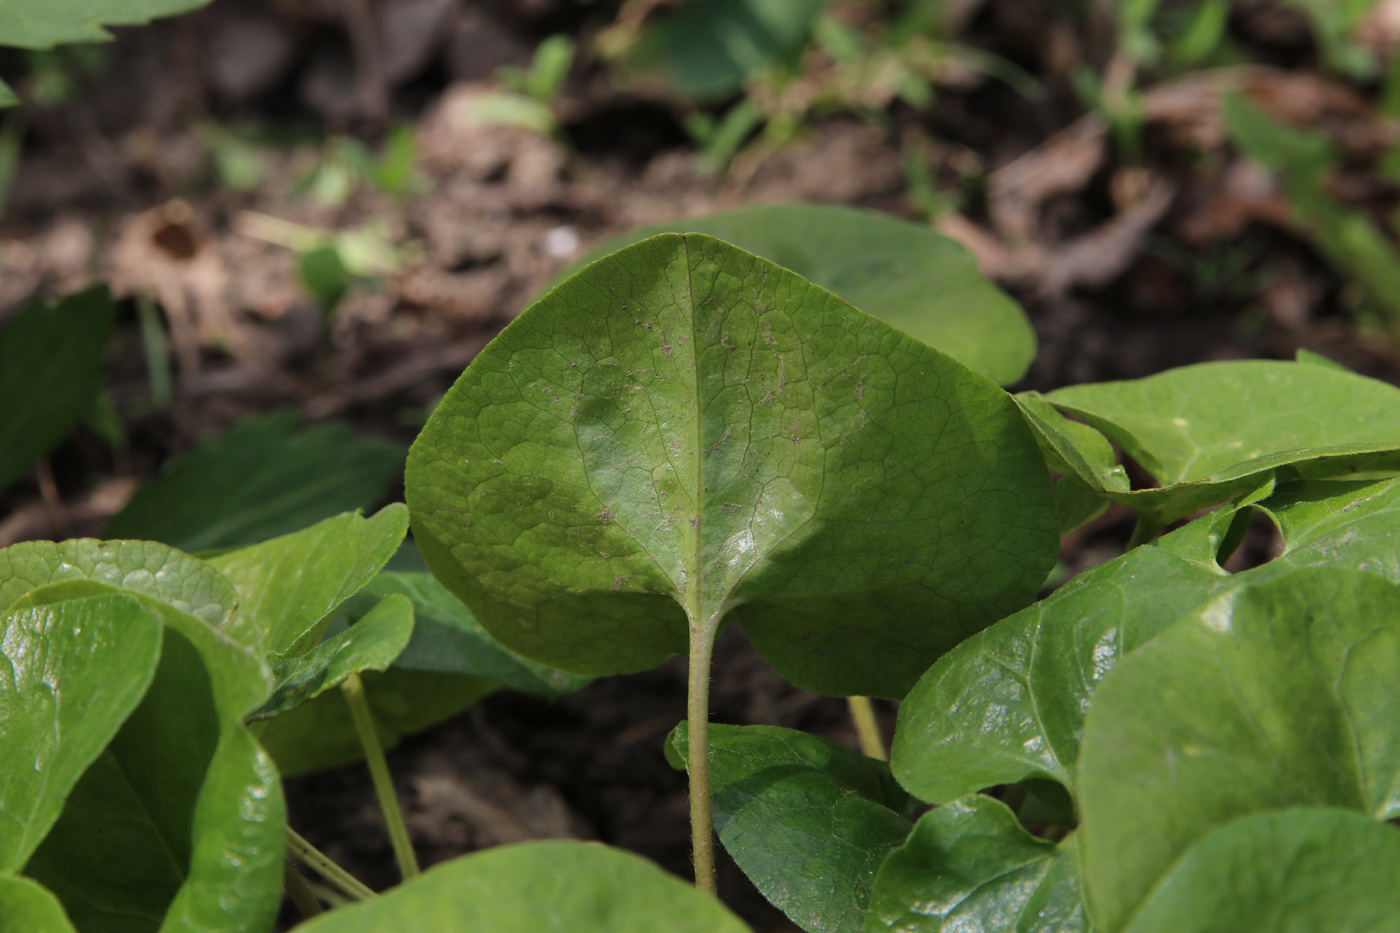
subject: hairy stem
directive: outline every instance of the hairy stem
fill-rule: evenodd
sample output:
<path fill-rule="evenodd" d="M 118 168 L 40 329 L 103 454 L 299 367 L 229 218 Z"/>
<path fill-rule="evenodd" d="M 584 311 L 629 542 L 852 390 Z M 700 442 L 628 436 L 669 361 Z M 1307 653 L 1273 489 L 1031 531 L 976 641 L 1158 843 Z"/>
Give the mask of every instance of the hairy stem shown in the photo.
<path fill-rule="evenodd" d="M 289 857 L 284 864 L 284 888 L 303 917 L 308 919 L 323 912 L 322 907 L 308 886 L 305 880 L 295 868 L 292 861 Z"/>
<path fill-rule="evenodd" d="M 374 891 L 355 878 L 293 830 L 287 827 L 287 845 L 289 852 L 304 864 L 319 874 L 352 900 L 370 900 L 379 896 Z"/>
<path fill-rule="evenodd" d="M 711 666 L 716 626 L 711 623 L 691 623 L 687 712 L 688 726 L 688 763 L 693 861 L 696 887 L 713 895 L 717 894 L 714 863 L 708 735 L 709 713 L 708 709 Z"/>
<path fill-rule="evenodd" d="M 384 816 L 392 847 L 404 881 L 420 875 L 420 870 L 396 795 L 371 712 L 358 674 L 353 673 L 342 683 L 342 691 L 349 705 L 359 739 L 364 750 L 379 805 Z"/>
<path fill-rule="evenodd" d="M 855 725 L 863 754 L 880 761 L 889 761 L 881 731 L 875 716 L 873 705 L 869 697 L 859 696 L 849 696 L 846 701 Z"/>

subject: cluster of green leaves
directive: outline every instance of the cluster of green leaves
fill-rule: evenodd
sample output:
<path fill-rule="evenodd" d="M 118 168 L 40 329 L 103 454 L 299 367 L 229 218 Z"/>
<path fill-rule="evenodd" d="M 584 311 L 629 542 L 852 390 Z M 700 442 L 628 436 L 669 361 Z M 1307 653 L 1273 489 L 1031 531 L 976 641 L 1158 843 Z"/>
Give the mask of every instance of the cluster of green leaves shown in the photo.
<path fill-rule="evenodd" d="M 1012 395 L 997 384 L 1018 378 L 1034 347 L 1023 317 L 951 244 L 915 226 L 843 209 L 780 205 L 723 215 L 617 244 L 551 289 L 483 351 L 444 398 L 408 455 L 406 506 L 340 514 L 286 534 L 291 507 L 327 491 L 241 453 L 269 435 L 313 461 L 343 456 L 345 435 L 297 434 L 286 415 L 265 419 L 198 449 L 137 497 L 113 527 L 199 550 L 198 557 L 150 540 L 35 542 L 0 550 L 0 926 L 46 930 L 167 929 L 269 930 L 278 899 L 286 832 L 279 777 L 357 759 L 364 739 L 335 686 L 362 674 L 381 743 L 450 716 L 501 685 L 555 697 L 602 675 L 646 669 L 679 652 L 691 656 L 692 710 L 665 747 L 696 785 L 698 844 L 714 833 L 761 892 L 805 931 L 1254 931 L 1393 928 L 1399 912 L 1395 721 L 1400 690 L 1400 391 L 1318 359 L 1202 364 L 1139 380 Z M 535 843 L 455 859 L 379 897 L 309 921 L 310 930 L 742 930 L 719 904 L 628 853 L 572 843 Z M 890 765 L 801 732 L 762 725 L 710 727 L 704 699 L 714 635 L 735 623 L 780 674 L 807 690 L 903 699 Z M 1137 547 L 1033 602 L 1055 561 L 1060 537 L 1116 501 L 1138 514 Z M 1278 526 L 1283 552 L 1263 566 L 1231 576 L 1221 568 L 1255 514 Z M 397 553 L 410 522 L 428 574 Z M 1132 489 L 1120 456 L 1134 459 L 1157 485 Z"/>

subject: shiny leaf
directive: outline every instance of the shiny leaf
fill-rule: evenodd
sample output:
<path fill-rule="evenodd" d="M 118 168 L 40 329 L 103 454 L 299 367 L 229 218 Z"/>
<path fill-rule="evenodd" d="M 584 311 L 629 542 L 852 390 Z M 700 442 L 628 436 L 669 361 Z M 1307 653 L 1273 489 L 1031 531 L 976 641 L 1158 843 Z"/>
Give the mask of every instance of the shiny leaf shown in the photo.
<path fill-rule="evenodd" d="M 1251 813 L 1298 805 L 1338 806 L 1389 820 L 1400 809 L 1400 623 L 1400 589 L 1371 574 L 1342 568 L 1310 568 L 1230 589 L 1119 662 L 1099 686 L 1087 716 L 1078 772 L 1084 878 L 1095 920 L 1108 933 L 1124 928 L 1156 885 L 1190 847 L 1214 829 Z"/>
<path fill-rule="evenodd" d="M 834 293 L 857 308 L 953 357 L 964 365 L 1004 385 L 1020 380 L 1035 354 L 1035 334 L 1023 312 L 1006 294 L 980 275 L 973 256 L 957 242 L 926 227 L 878 212 L 830 205 L 794 203 L 759 206 L 635 230 L 595 248 L 571 266 L 565 276 L 606 255 L 660 233 L 700 233 L 713 236 L 785 268 Z"/>
<path fill-rule="evenodd" d="M 799 926 L 812 933 L 858 933 L 862 930 L 872 882 L 885 857 L 903 843 L 912 828 L 906 813 L 914 802 L 895 784 L 886 765 L 808 733 L 768 726 L 730 726 L 715 724 L 710 727 L 710 773 L 715 829 L 723 845 L 758 890 Z M 687 727 L 683 722 L 672 735 L 673 750 L 683 760 L 687 754 Z"/>
<path fill-rule="evenodd" d="M 70 791 L 138 704 L 153 678 L 160 653 L 162 627 L 159 617 L 128 596 L 115 595 L 22 609 L 0 616 L 0 873 L 21 868 L 58 818 Z"/>
<path fill-rule="evenodd" d="M 540 299 L 480 354 L 445 398 L 410 452 L 407 488 L 416 539 L 433 573 L 509 648 L 565 669 L 596 674 L 646 669 L 687 648 L 689 631 L 737 621 L 777 671 L 801 687 L 829 693 L 901 696 L 930 662 L 968 634 L 1028 602 L 1053 561 L 1057 530 L 1048 478 L 1039 452 L 1012 399 L 993 384 L 777 266 L 707 236 L 659 235 L 599 261 Z"/>
<path fill-rule="evenodd" d="M 501 846 L 443 863 L 377 899 L 332 911 L 296 928 L 299 933 L 449 933 L 539 933 L 548 929 L 576 933 L 749 933 L 746 927 L 715 899 L 634 854 L 594 844 L 559 841 Z"/>
<path fill-rule="evenodd" d="M 972 794 L 930 811 L 919 820 L 908 840 L 886 859 L 875 880 L 868 920 L 864 929 L 870 933 L 960 933 L 965 930 L 1002 933 L 1086 933 L 1089 929 L 1079 892 L 1078 866 L 1072 840 L 1059 847 L 1029 834 L 1005 805 L 989 797 Z"/>

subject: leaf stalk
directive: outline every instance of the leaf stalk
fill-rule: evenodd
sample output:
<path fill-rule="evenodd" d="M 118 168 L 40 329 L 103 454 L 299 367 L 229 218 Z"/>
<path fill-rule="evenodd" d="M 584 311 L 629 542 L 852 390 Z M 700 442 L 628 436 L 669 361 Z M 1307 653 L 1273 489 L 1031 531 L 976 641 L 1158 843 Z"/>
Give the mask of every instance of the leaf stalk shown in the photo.
<path fill-rule="evenodd" d="M 888 755 L 880 728 L 874 712 L 873 703 L 869 697 L 852 695 L 847 698 L 848 707 L 858 735 L 862 753 L 868 757 L 881 761 L 888 761 Z"/>
<path fill-rule="evenodd" d="M 375 792 L 385 820 L 391 843 L 403 880 L 408 881 L 421 873 L 394 789 L 392 780 L 360 677 L 353 672 L 340 686 L 350 708 L 353 721 L 369 767 Z"/>
<path fill-rule="evenodd" d="M 687 706 L 688 734 L 688 764 L 693 861 L 696 888 L 717 896 L 714 862 L 708 727 L 709 723 L 709 692 L 712 656 L 717 625 L 710 621 L 691 624 Z"/>
<path fill-rule="evenodd" d="M 343 868 L 317 849 L 291 828 L 287 826 L 287 847 L 290 853 L 307 866 L 319 874 L 352 900 L 371 900 L 378 897 L 377 893 L 352 876 Z"/>

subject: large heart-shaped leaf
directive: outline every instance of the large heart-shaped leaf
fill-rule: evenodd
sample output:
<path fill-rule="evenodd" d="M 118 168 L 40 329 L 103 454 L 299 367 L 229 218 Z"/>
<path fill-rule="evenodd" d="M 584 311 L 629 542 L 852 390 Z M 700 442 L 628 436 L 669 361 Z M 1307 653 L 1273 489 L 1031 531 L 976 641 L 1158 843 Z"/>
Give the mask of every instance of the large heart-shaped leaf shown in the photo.
<path fill-rule="evenodd" d="M 59 816 L 70 791 L 138 704 L 153 678 L 160 653 L 162 627 L 160 618 L 130 596 L 113 595 L 18 610 L 0 616 L 0 873 L 21 869 Z"/>
<path fill-rule="evenodd" d="M 12 930 L 27 933 L 76 933 L 58 899 L 33 881 L 22 877 L 0 875 L 0 930 Z"/>
<path fill-rule="evenodd" d="M 1334 931 L 1338 933 L 1395 933 L 1400 930 L 1400 832 L 1347 810 L 1307 807 L 1261 813 L 1231 822 L 1201 839 L 1177 862 L 1125 928 L 1131 933 L 1278 933 L 1282 931 Z"/>
<path fill-rule="evenodd" d="M 1099 686 L 1086 719 L 1078 772 L 1084 876 L 1095 920 L 1104 931 L 1122 930 L 1162 878 L 1193 844 L 1216 828 L 1252 813 L 1300 804 L 1346 807 L 1387 820 L 1400 809 L 1400 614 L 1400 589 L 1373 574 L 1342 568 L 1308 568 L 1230 589 L 1119 662 Z"/>
<path fill-rule="evenodd" d="M 521 656 L 500 644 L 483 628 L 464 604 L 428 573 L 386 572 L 381 573 L 347 604 L 347 612 L 353 619 L 364 601 L 394 595 L 406 596 L 412 603 L 415 621 L 412 639 L 394 663 L 396 668 L 406 671 L 425 671 L 485 678 L 515 690 L 549 696 L 559 696 L 579 689 L 591 682 L 592 678 L 566 672 Z"/>
<path fill-rule="evenodd" d="M 1125 492 L 1104 488 L 1101 493 L 1163 523 L 1244 493 L 1284 467 L 1290 476 L 1317 477 L 1400 467 L 1400 388 L 1331 367 L 1275 361 L 1243 361 L 1189 366 L 1134 381 L 1084 385 L 1058 390 L 1043 397 L 1056 407 L 1088 422 L 1138 461 L 1163 488 Z M 1098 481 L 1093 474 L 1077 476 L 1093 487 Z"/>
<path fill-rule="evenodd" d="M 783 675 L 804 688 L 836 694 L 901 696 L 933 659 L 972 632 L 1028 602 L 1053 561 L 1058 533 L 1048 476 L 1034 440 L 1009 395 L 953 360 L 862 313 L 790 272 L 708 236 L 660 235 L 598 261 L 539 300 L 482 352 L 446 396 L 410 452 L 407 488 L 416 539 L 431 569 L 502 643 L 531 657 L 586 674 L 640 670 L 687 649 L 689 632 L 708 639 L 725 620 L 740 622 L 761 654 Z"/>
<path fill-rule="evenodd" d="M 101 385 L 101 358 L 115 315 L 115 306 L 106 288 L 100 287 L 75 294 L 51 306 L 38 300 L 18 313 L 0 331 L 0 490 L 11 484 L 60 441 L 87 414 Z M 5 7 L 0 6 L 0 45 L 4 44 Z"/>
<path fill-rule="evenodd" d="M 327 639 L 305 654 L 291 659 L 273 659 L 270 664 L 274 685 L 271 697 L 248 719 L 253 721 L 272 718 L 311 700 L 341 683 L 352 673 L 386 670 L 401 653 L 409 642 L 414 626 L 413 604 L 404 596 L 390 595 L 380 602 L 355 624 Z"/>
<path fill-rule="evenodd" d="M 660 233 L 699 233 L 713 236 L 786 268 L 835 294 L 861 310 L 946 353 L 970 368 L 1005 386 L 1021 379 L 1035 354 L 1036 336 L 1023 312 L 1007 295 L 979 274 L 974 257 L 960 244 L 926 227 L 878 212 L 838 206 L 796 203 L 758 206 L 640 229 L 603 243 L 573 264 L 559 280 L 603 256 Z"/>
<path fill-rule="evenodd" d="M 259 634 L 263 651 L 281 657 L 298 656 L 319 643 L 335 609 L 373 578 L 401 545 L 407 530 L 408 512 L 402 504 L 392 504 L 368 519 L 351 512 L 326 520 L 304 530 L 214 557 L 210 563 L 232 581 L 240 597 L 236 618 Z"/>
<path fill-rule="evenodd" d="M 186 551 L 241 547 L 295 531 L 346 511 L 372 506 L 403 467 L 405 449 L 393 443 L 357 438 L 344 425 L 325 425 L 297 431 L 298 414 L 289 411 L 248 418 L 218 438 L 201 442 L 186 456 L 167 465 L 162 476 L 143 485 L 112 520 L 105 533 L 107 537 L 156 540 Z"/>
<path fill-rule="evenodd" d="M 56 543 L 45 541 L 25 542 L 0 550 L 0 607 L 10 606 L 34 589 L 68 581 L 88 581 L 149 598 L 197 618 L 242 644 L 259 645 L 259 631 L 233 615 L 239 600 L 232 583 L 210 565 L 159 543 L 140 541 L 99 541 L 91 539 L 74 539 Z"/>
<path fill-rule="evenodd" d="M 914 802 L 895 784 L 885 764 L 804 732 L 768 726 L 715 726 L 710 727 L 710 773 L 715 828 L 726 849 L 760 892 L 799 926 L 812 933 L 859 933 L 863 928 L 872 882 L 884 858 L 902 844 L 912 828 L 907 814 Z M 680 761 L 688 756 L 686 723 L 679 724 L 670 741 Z"/>
<path fill-rule="evenodd" d="M 933 933 L 961 931 L 984 931 L 1000 933 L 1086 933 L 1090 929 L 1079 892 L 1079 874 L 1073 840 L 1058 846 L 1030 835 L 1005 805 L 989 797 L 972 795 L 932 810 L 919 820 L 908 840 L 887 858 L 876 877 L 865 929 L 869 933 Z"/>
<path fill-rule="evenodd" d="M 577 933 L 748 933 L 747 927 L 717 901 L 634 854 L 604 846 L 574 842 L 535 842 L 498 847 L 443 863 L 377 899 L 339 909 L 297 927 L 298 933 L 471 933 L 539 933 L 547 929 Z"/>
<path fill-rule="evenodd" d="M 917 684 L 901 706 L 892 753 L 893 771 L 903 786 L 925 801 L 944 803 L 993 785 L 1032 779 L 1051 779 L 1072 790 L 1085 709 L 1098 683 L 1120 659 L 1231 582 L 1227 578 L 1153 547 L 1144 547 L 1083 573 L 1046 599 L 972 637 L 939 660 Z"/>
<path fill-rule="evenodd" d="M 143 602 L 161 614 L 165 627 L 159 666 L 141 703 L 74 788 L 60 818 L 24 870 L 55 893 L 80 929 L 225 931 L 229 933 L 270 927 L 277 909 L 284 856 L 285 817 L 280 782 L 270 760 L 242 725 L 242 716 L 268 693 L 266 671 L 254 651 L 228 638 L 200 620 L 145 596 Z M 35 598 L 63 599 L 65 589 L 92 585 L 68 582 L 34 593 Z"/>

